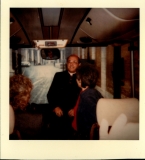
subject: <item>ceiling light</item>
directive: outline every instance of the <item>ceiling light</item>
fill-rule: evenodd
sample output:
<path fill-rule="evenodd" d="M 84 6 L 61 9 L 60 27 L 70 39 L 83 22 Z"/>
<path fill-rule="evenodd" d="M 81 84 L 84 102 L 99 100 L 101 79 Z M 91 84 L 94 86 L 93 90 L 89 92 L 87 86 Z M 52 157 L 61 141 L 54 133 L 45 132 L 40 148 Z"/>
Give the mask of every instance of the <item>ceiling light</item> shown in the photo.
<path fill-rule="evenodd" d="M 92 25 L 91 20 L 92 19 L 88 17 L 86 20 L 86 22 L 90 25 Z"/>
<path fill-rule="evenodd" d="M 93 40 L 89 37 L 80 37 L 80 41 L 84 43 L 91 43 L 92 41 Z"/>
<path fill-rule="evenodd" d="M 54 39 L 56 40 L 52 39 L 53 40 L 48 39 L 50 40 L 33 40 L 34 44 L 34 47 L 39 49 L 40 47 L 40 49 L 43 48 L 64 48 L 66 45 L 68 41 L 67 39 Z"/>

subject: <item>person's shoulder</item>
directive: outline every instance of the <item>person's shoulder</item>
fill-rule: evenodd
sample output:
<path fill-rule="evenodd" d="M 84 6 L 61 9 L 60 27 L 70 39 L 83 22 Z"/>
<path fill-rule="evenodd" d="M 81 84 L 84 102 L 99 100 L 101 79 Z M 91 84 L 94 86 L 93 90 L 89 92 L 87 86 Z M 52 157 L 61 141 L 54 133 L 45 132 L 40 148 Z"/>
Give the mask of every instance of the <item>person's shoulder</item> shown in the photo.
<path fill-rule="evenodd" d="M 93 88 L 89 88 L 89 87 L 83 92 L 86 93 L 95 93 L 97 91 Z"/>
<path fill-rule="evenodd" d="M 88 88 L 81 93 L 81 94 L 83 97 L 87 97 L 95 93 L 94 89 L 90 88 Z"/>
<path fill-rule="evenodd" d="M 14 112 L 13 107 L 9 104 L 10 111 Z"/>
<path fill-rule="evenodd" d="M 56 72 L 54 77 L 58 77 L 63 78 L 64 77 L 69 73 L 66 71 L 62 71 L 60 72 Z"/>
<path fill-rule="evenodd" d="M 97 97 L 102 98 L 103 98 L 102 94 L 96 89 L 94 89 L 96 93 Z"/>
<path fill-rule="evenodd" d="M 103 97 L 101 94 L 97 89 L 93 88 L 88 88 L 85 93 L 87 95 L 92 96 L 93 94 L 93 96 L 97 95 L 97 97 Z"/>
<path fill-rule="evenodd" d="M 59 71 L 54 74 L 65 74 L 69 72 L 66 70 L 62 71 Z"/>
<path fill-rule="evenodd" d="M 10 122 L 9 129 L 9 134 L 12 134 L 14 129 L 15 117 L 13 108 L 10 104 L 9 106 L 9 122 L 10 120 L 9 124 Z"/>

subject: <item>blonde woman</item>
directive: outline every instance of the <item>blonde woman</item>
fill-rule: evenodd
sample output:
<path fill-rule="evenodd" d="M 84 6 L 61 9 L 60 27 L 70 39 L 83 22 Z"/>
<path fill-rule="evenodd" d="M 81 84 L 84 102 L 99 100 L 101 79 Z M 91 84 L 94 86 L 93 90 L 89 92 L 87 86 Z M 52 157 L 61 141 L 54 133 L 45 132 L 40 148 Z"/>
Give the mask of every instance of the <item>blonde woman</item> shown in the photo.
<path fill-rule="evenodd" d="M 30 95 L 32 88 L 32 81 L 31 83 L 30 79 L 23 75 L 18 74 L 16 75 L 15 75 L 11 77 L 10 78 L 10 100 L 9 98 L 10 104 L 10 112 L 8 113 L 10 113 L 9 117 L 10 115 L 9 121 L 10 119 L 9 126 L 9 134 L 10 134 L 14 133 L 15 123 L 15 110 L 21 109 L 19 110 L 24 110 L 28 104 L 28 103 L 30 99 Z"/>

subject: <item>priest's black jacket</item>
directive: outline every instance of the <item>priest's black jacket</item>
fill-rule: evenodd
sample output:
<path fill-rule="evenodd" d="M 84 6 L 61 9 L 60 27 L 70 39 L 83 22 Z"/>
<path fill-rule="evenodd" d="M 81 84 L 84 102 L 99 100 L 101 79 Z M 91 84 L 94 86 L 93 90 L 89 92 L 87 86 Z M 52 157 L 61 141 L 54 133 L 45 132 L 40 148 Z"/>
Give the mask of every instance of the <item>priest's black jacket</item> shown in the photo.
<path fill-rule="evenodd" d="M 71 75 L 67 72 L 69 71 L 64 71 L 62 72 L 57 72 L 54 76 L 53 80 L 47 95 L 48 102 L 52 110 L 56 107 L 60 107 L 63 111 L 64 114 L 68 114 L 68 111 L 73 108 L 74 108 L 75 105 L 79 94 L 81 89 L 78 86 L 76 80 L 76 74 L 73 74 L 73 76 L 69 76 Z"/>

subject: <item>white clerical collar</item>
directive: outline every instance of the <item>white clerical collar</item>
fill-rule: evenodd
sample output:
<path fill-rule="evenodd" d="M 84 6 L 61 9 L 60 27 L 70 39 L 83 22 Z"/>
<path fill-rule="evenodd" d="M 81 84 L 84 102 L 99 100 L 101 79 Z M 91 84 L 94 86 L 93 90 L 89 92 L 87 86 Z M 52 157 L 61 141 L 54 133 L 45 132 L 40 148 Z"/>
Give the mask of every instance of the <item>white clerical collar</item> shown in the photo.
<path fill-rule="evenodd" d="M 73 73 L 70 73 L 68 70 L 68 72 L 72 77 L 73 75 L 74 74 L 77 72 Z"/>

